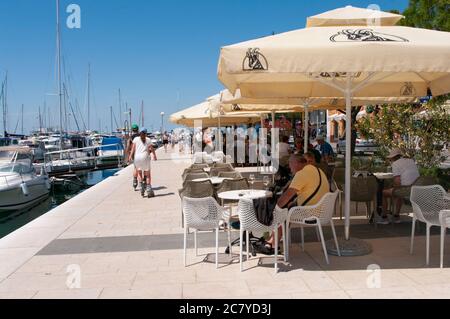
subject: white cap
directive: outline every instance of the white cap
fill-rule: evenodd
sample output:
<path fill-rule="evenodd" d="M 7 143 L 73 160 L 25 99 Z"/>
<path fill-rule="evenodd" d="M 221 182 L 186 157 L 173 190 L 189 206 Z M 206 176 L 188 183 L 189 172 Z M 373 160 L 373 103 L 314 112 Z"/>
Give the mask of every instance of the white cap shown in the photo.
<path fill-rule="evenodd" d="M 391 150 L 390 154 L 386 157 L 389 159 L 395 158 L 395 157 L 403 155 L 401 150 L 398 148 L 394 148 L 396 149 Z"/>

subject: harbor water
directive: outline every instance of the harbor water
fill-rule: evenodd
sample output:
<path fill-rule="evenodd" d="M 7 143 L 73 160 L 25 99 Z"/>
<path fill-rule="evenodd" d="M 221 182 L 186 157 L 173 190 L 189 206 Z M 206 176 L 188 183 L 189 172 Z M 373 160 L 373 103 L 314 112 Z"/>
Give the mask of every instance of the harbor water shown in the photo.
<path fill-rule="evenodd" d="M 37 218 L 45 214 L 53 209 L 88 189 L 94 185 L 112 176 L 120 170 L 118 169 L 109 169 L 107 170 L 88 172 L 78 176 L 78 180 L 83 182 L 83 186 L 75 188 L 64 188 L 53 186 L 49 198 L 48 198 L 36 206 L 20 211 L 0 213 L 0 238 L 4 237 L 27 224 Z"/>

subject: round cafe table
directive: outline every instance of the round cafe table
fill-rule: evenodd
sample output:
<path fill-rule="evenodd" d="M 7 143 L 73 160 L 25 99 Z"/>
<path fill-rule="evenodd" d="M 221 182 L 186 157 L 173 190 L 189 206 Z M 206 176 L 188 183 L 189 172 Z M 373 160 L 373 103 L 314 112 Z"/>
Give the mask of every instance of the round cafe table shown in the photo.
<path fill-rule="evenodd" d="M 393 173 L 374 173 L 373 175 L 379 180 L 389 180 L 394 178 L 394 177 Z"/>
<path fill-rule="evenodd" d="M 241 199 L 248 199 L 252 200 L 262 198 L 267 198 L 272 196 L 272 192 L 267 191 L 263 190 L 237 190 L 235 191 L 231 191 L 225 192 L 218 194 L 218 197 L 223 200 L 227 200 L 238 201 Z"/>
<path fill-rule="evenodd" d="M 192 180 L 195 182 L 202 182 L 210 180 L 213 185 L 219 185 L 224 182 L 222 181 L 228 180 L 232 180 L 232 178 L 226 178 L 216 177 L 213 177 L 209 178 L 203 178 Z"/>

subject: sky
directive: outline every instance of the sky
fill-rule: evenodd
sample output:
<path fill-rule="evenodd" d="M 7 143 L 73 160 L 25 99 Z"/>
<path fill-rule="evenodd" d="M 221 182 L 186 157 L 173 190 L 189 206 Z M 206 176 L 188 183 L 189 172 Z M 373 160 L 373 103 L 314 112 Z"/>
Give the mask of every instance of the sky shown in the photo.
<path fill-rule="evenodd" d="M 68 88 L 71 101 L 75 104 L 78 100 L 80 112 L 76 112 L 77 122 L 82 123 L 79 113 L 83 113 L 84 120 L 87 126 L 87 76 L 89 63 L 91 67 L 91 93 L 90 130 L 111 131 L 110 106 L 119 122 L 119 88 L 122 94 L 122 114 L 126 104 L 132 109 L 132 122 L 138 122 L 142 101 L 144 102 L 144 124 L 150 130 L 159 130 L 162 122 L 161 112 L 165 112 L 163 128 L 168 129 L 175 127 L 168 122 L 169 115 L 185 108 L 198 104 L 224 88 L 217 78 L 217 66 L 220 47 L 272 34 L 303 28 L 307 17 L 347 5 L 365 8 L 376 3 L 384 12 L 392 9 L 405 10 L 408 0 L 371 1 L 353 0 L 340 1 L 264 0 L 253 1 L 241 0 L 61 0 L 62 44 L 65 83 Z M 21 106 L 24 105 L 24 134 L 39 128 L 39 106 L 43 114 L 45 104 L 47 111 L 45 122 L 57 127 L 59 120 L 56 73 L 56 0 L 0 0 L 0 83 L 8 71 L 8 132 L 21 133 Z M 81 29 L 69 29 L 65 23 L 70 14 L 65 10 L 72 3 L 81 7 Z M 69 116 L 71 130 L 77 130 L 73 116 Z"/>

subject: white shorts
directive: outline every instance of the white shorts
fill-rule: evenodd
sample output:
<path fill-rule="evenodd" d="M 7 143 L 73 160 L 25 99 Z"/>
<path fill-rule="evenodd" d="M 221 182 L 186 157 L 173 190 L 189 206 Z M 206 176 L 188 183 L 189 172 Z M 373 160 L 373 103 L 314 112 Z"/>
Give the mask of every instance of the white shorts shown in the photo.
<path fill-rule="evenodd" d="M 134 164 L 137 170 L 141 170 L 142 171 L 147 172 L 151 171 L 151 158 L 145 154 L 142 156 L 143 155 L 135 157 Z"/>

